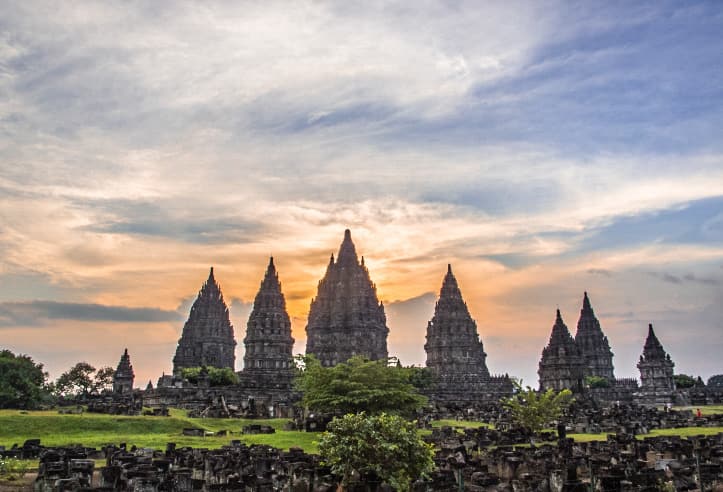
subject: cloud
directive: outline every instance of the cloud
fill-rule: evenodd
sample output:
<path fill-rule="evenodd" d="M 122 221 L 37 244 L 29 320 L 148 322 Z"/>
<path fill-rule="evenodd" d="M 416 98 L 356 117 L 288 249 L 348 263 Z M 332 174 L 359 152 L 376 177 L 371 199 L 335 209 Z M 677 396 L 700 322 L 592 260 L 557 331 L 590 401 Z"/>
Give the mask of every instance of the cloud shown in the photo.
<path fill-rule="evenodd" d="M 587 273 L 593 275 L 601 275 L 606 277 L 610 277 L 614 274 L 609 270 L 598 268 L 592 268 L 587 270 Z"/>
<path fill-rule="evenodd" d="M 142 323 L 175 322 L 181 319 L 178 312 L 152 308 L 142 308 L 93 304 L 73 303 L 37 300 L 25 302 L 0 302 L 0 324 L 5 327 L 16 326 L 31 326 L 39 323 L 44 324 L 53 320 L 67 320 L 113 322 Z"/>

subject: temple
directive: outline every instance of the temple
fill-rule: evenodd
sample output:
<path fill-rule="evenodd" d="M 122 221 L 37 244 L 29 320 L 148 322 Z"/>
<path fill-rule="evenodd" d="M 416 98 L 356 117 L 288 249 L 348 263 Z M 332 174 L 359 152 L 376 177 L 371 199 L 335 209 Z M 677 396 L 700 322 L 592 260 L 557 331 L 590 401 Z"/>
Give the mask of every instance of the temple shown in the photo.
<path fill-rule="evenodd" d="M 113 392 L 120 395 L 126 395 L 132 393 L 135 374 L 133 370 L 127 348 L 126 348 L 120 359 L 119 363 L 113 377 Z"/>
<path fill-rule="evenodd" d="M 673 403 L 673 395 L 675 388 L 673 373 L 674 364 L 655 334 L 652 324 L 649 324 L 647 337 L 644 345 L 643 352 L 637 365 L 640 372 L 641 386 L 637 398 L 638 402 L 649 405 L 661 405 Z"/>
<path fill-rule="evenodd" d="M 435 385 L 433 391 L 433 401 L 459 404 L 493 399 L 499 396 L 500 391 L 504 394 L 511 393 L 512 385 L 508 379 L 507 385 L 500 385 L 500 378 L 491 378 L 486 363 L 486 354 L 478 333 L 476 323 L 470 314 L 450 265 L 448 265 L 432 319 L 428 322 L 425 349 L 427 355 L 426 366 L 434 373 Z"/>
<path fill-rule="evenodd" d="M 244 373 L 252 374 L 256 376 L 265 375 L 275 378 L 282 377 L 286 379 L 293 377 L 293 348 L 294 340 L 291 334 L 291 324 L 275 265 L 271 256 L 266 272 L 254 301 L 253 308 L 248 320 L 245 340 Z"/>
<path fill-rule="evenodd" d="M 215 279 L 212 267 L 208 279 L 203 285 L 192 307 L 187 321 L 184 326 L 173 362 L 174 366 L 173 373 L 178 376 L 184 368 L 207 366 L 221 368 L 229 368 L 234 369 L 235 361 L 235 348 L 236 344 L 233 327 L 230 321 L 228 308 L 225 302 L 219 285 Z"/>
<path fill-rule="evenodd" d="M 613 360 L 613 355 L 607 338 L 602 331 L 600 324 L 593 311 L 587 292 L 584 292 L 583 303 L 577 327 L 577 331 L 575 337 L 575 342 L 583 358 L 584 364 L 583 375 L 604 378 L 611 384 L 615 382 Z"/>
<path fill-rule="evenodd" d="M 583 390 L 583 374 L 584 360 L 576 343 L 562 319 L 559 308 L 557 309 L 556 320 L 552 330 L 548 345 L 543 349 L 538 371 L 541 390 L 551 389 L 558 391 L 565 389 L 569 389 L 576 393 Z"/>
<path fill-rule="evenodd" d="M 378 300 L 375 286 L 371 281 L 363 259 L 359 262 L 350 231 L 347 228 L 336 261 L 332 255 L 325 274 L 319 283 L 317 295 L 311 302 L 306 331 L 307 337 L 306 354 L 314 354 L 324 366 L 332 366 L 345 361 L 356 354 L 372 360 L 383 360 L 388 358 L 387 343 L 388 329 L 383 305 Z"/>

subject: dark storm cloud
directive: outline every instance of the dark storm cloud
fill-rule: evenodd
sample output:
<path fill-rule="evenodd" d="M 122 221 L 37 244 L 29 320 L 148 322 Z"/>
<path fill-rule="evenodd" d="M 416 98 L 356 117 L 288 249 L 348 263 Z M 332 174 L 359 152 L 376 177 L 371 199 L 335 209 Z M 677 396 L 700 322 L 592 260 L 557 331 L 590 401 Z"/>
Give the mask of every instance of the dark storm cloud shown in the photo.
<path fill-rule="evenodd" d="M 42 325 L 53 320 L 103 321 L 112 322 L 141 323 L 174 322 L 181 320 L 182 316 L 176 311 L 153 308 L 142 308 L 85 303 L 73 303 L 37 300 L 24 302 L 6 302 L 0 303 L 0 326 L 8 327 L 17 326 L 31 326 Z"/>

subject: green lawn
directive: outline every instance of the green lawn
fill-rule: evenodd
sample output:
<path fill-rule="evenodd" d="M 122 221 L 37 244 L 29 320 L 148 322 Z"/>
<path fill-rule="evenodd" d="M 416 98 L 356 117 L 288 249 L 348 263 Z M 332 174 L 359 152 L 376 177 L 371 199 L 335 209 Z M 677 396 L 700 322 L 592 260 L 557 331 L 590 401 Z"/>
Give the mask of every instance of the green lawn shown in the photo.
<path fill-rule="evenodd" d="M 56 411 L 22 412 L 15 410 L 0 410 L 0 445 L 11 446 L 15 443 L 21 445 L 26 439 L 39 438 L 43 445 L 54 446 L 77 444 L 92 447 L 125 442 L 130 446 L 164 449 L 167 442 L 176 442 L 178 447 L 186 446 L 216 448 L 226 445 L 234 438 L 246 443 L 264 444 L 283 449 L 298 446 L 311 453 L 317 452 L 318 433 L 281 430 L 287 419 L 250 420 L 246 419 L 195 419 L 186 417 L 183 411 L 174 410 L 171 417 L 132 417 L 85 413 L 81 415 L 60 415 Z M 190 437 L 182 435 L 182 429 L 189 427 L 201 428 L 214 432 L 224 429 L 234 433 L 223 437 Z M 246 435 L 241 434 L 242 427 L 251 423 L 271 425 L 278 431 L 274 434 Z"/>
<path fill-rule="evenodd" d="M 673 407 L 674 410 L 692 410 L 694 413 L 698 409 L 700 409 L 702 414 L 705 415 L 719 414 L 723 414 L 723 405 L 708 405 L 704 406 L 693 406 L 677 407 Z"/>
<path fill-rule="evenodd" d="M 73 444 L 95 447 L 124 442 L 131 446 L 164 449 L 167 442 L 174 442 L 180 447 L 184 446 L 216 448 L 226 445 L 234 438 L 249 444 L 258 443 L 284 449 L 297 446 L 310 453 L 318 452 L 317 442 L 320 434 L 295 431 L 282 431 L 287 419 L 252 420 L 246 419 L 204 419 L 188 418 L 185 411 L 172 409 L 170 417 L 132 417 L 85 413 L 81 415 L 61 415 L 54 411 L 23 412 L 16 410 L 0 410 L 0 444 L 9 447 L 16 443 L 20 445 L 27 439 L 39 438 L 44 446 L 59 446 Z M 713 435 L 723 432 L 723 427 L 692 427 L 690 428 L 655 430 L 645 436 L 668 435 L 690 436 L 695 435 Z M 187 427 L 201 428 L 213 432 L 224 430 L 234 433 L 223 437 L 187 437 L 182 435 L 182 430 Z M 271 425 L 278 431 L 274 434 L 264 435 L 241 435 L 242 427 L 251 423 Z M 433 428 L 446 425 L 459 428 L 476 428 L 489 425 L 487 423 L 451 420 L 440 420 L 432 422 Z M 577 441 L 606 440 L 607 434 L 569 434 Z M 721 406 L 700 408 L 714 413 Z M 423 434 L 430 434 L 427 429 Z"/>

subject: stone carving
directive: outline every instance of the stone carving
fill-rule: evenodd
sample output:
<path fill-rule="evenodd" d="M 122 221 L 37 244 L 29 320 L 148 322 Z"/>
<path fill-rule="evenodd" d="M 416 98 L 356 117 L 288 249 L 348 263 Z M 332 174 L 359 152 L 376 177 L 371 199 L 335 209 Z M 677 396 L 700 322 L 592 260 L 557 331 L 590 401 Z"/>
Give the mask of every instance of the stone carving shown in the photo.
<path fill-rule="evenodd" d="M 119 363 L 113 377 L 113 392 L 120 395 L 129 395 L 133 390 L 134 374 L 127 347 L 120 359 Z"/>
<path fill-rule="evenodd" d="M 294 369 L 293 360 L 293 348 L 294 340 L 291 334 L 291 324 L 278 276 L 272 257 L 253 304 L 253 308 L 247 324 L 247 330 L 245 340 L 244 373 L 256 375 L 267 374 L 277 377 L 292 378 Z"/>
<path fill-rule="evenodd" d="M 657 405 L 673 403 L 673 395 L 675 388 L 673 373 L 674 364 L 655 334 L 651 323 L 649 324 L 648 333 L 640 360 L 637 365 L 640 372 L 641 385 L 637 400 L 641 404 Z"/>
<path fill-rule="evenodd" d="M 183 368 L 206 366 L 234 369 L 236 342 L 234 338 L 234 330 L 229 318 L 229 313 L 219 285 L 215 279 L 212 267 L 208 279 L 202 287 L 192 307 L 187 321 L 184 326 L 183 330 L 174 359 L 174 375 L 178 376 Z"/>
<path fill-rule="evenodd" d="M 575 341 L 582 356 L 584 361 L 584 376 L 593 376 L 605 378 L 612 384 L 615 380 L 614 374 L 613 355 L 607 338 L 602 331 L 600 324 L 593 311 L 587 292 L 585 292 L 582 307 L 575 337 Z"/>
<path fill-rule="evenodd" d="M 478 334 L 476 324 L 470 314 L 450 265 L 443 281 L 433 317 L 429 322 L 427 327 L 426 342 L 424 347 L 427 355 L 426 366 L 431 369 L 435 377 L 434 399 L 446 403 L 454 402 L 459 403 L 483 400 L 498 397 L 499 383 L 496 378 L 491 378 L 486 363 L 486 354 Z M 511 392 L 511 384 L 508 380 L 509 390 L 502 393 Z"/>
<path fill-rule="evenodd" d="M 346 229 L 336 262 L 332 255 L 325 274 L 319 283 L 317 297 L 312 300 L 306 329 L 307 337 L 306 353 L 315 355 L 324 366 L 331 366 L 344 361 L 355 355 L 361 355 L 371 360 L 388 359 L 387 342 L 388 330 L 383 304 L 378 301 L 375 285 L 371 281 L 363 258 L 359 262 L 350 231 Z"/>
<path fill-rule="evenodd" d="M 556 315 L 556 320 L 548 344 L 543 350 L 538 370 L 541 390 L 553 389 L 557 391 L 564 389 L 570 389 L 576 392 L 582 391 L 584 367 L 583 357 L 562 318 L 558 308 Z"/>

